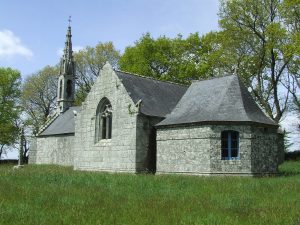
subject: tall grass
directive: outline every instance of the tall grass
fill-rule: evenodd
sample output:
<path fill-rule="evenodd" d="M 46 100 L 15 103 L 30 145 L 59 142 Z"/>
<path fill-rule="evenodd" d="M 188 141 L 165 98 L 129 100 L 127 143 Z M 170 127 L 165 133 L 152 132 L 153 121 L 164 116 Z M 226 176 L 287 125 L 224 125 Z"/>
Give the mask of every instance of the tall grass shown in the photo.
<path fill-rule="evenodd" d="M 44 224 L 94 224 L 154 224 L 243 224 L 300 224 L 300 162 L 287 162 L 280 167 L 281 175 L 277 177 L 252 178 L 248 177 L 206 177 L 167 175 L 148 175 L 116 174 L 74 171 L 68 167 L 36 165 L 30 165 L 18 170 L 13 170 L 11 165 L 0 165 L 0 224 Z"/>

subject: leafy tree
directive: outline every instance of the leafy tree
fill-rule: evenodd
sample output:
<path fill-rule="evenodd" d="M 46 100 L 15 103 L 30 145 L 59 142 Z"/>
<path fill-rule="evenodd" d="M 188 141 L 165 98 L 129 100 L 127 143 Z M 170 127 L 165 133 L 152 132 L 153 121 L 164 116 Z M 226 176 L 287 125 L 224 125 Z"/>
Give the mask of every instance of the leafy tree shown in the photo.
<path fill-rule="evenodd" d="M 55 110 L 56 103 L 57 89 L 57 79 L 59 72 L 58 66 L 53 67 L 48 66 L 26 78 L 22 88 L 22 105 L 24 109 L 28 116 L 27 120 L 24 122 L 28 126 L 33 126 L 33 133 L 36 134 L 40 126 L 45 123 L 50 114 Z"/>
<path fill-rule="evenodd" d="M 298 56 L 297 60 L 295 64 L 290 66 L 290 70 L 293 70 L 294 78 L 293 76 L 294 82 L 295 84 L 291 90 L 293 97 L 294 100 L 296 111 L 297 109 L 300 116 L 300 98 L 299 93 L 296 92 L 300 89 L 300 71 L 299 67 L 300 61 L 299 55 L 300 57 L 300 0 L 284 0 L 282 5 L 281 8 L 281 12 L 282 12 L 285 24 L 292 33 L 292 39 L 295 50 L 295 51 Z"/>
<path fill-rule="evenodd" d="M 297 48 L 295 44 L 295 37 L 299 35 L 295 29 L 289 29 L 289 26 L 293 26 L 292 20 L 286 19 L 288 15 L 285 10 L 286 5 L 280 0 L 264 0 L 260 1 L 252 0 L 236 0 L 228 1 L 222 0 L 220 12 L 220 25 L 222 29 L 220 33 L 222 37 L 222 42 L 225 58 L 231 58 L 232 62 L 230 62 L 232 70 L 236 70 L 239 76 L 243 78 L 246 84 L 251 87 L 252 93 L 258 102 L 265 110 L 270 117 L 279 122 L 283 114 L 287 109 L 289 98 L 289 94 L 293 88 L 296 89 L 294 76 L 299 69 L 299 54 L 297 54 Z M 287 0 L 285 3 L 292 2 Z"/>
<path fill-rule="evenodd" d="M 118 63 L 120 56 L 119 50 L 116 50 L 112 42 L 108 42 L 106 43 L 99 43 L 94 47 L 89 46 L 84 49 L 79 51 L 79 52 L 74 54 L 74 59 L 76 63 L 76 82 L 77 86 L 76 95 L 76 104 L 80 104 L 85 98 L 87 94 L 90 90 L 95 80 L 98 76 L 100 71 L 107 61 L 114 67 L 118 67 Z"/>
<path fill-rule="evenodd" d="M 190 83 L 192 80 L 217 75 L 214 71 L 214 68 L 209 64 L 214 57 L 217 57 L 218 52 L 214 50 L 214 45 L 212 41 L 217 33 L 211 33 L 204 37 L 200 37 L 198 33 L 191 34 L 185 39 L 180 35 L 172 39 L 165 36 L 162 36 L 156 39 L 152 38 L 148 32 L 140 38 L 133 46 L 126 48 L 124 53 L 120 60 L 120 66 L 121 70 L 139 74 L 163 80 L 168 80 L 181 83 Z M 210 56 L 211 51 L 216 54 Z M 209 43 L 210 45 L 205 45 Z"/>
<path fill-rule="evenodd" d="M 20 88 L 21 80 L 20 73 L 16 70 L 9 68 L 0 68 L 0 126 L 0 158 L 6 145 L 7 146 L 13 144 L 18 136 L 18 128 L 15 122 L 19 117 L 20 113 L 20 110 L 18 102 L 20 95 Z"/>

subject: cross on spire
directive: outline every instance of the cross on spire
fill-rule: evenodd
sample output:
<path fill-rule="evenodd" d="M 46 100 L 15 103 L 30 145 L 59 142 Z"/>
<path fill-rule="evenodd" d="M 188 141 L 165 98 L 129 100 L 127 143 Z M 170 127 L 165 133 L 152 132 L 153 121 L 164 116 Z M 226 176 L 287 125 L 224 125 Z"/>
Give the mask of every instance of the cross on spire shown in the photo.
<path fill-rule="evenodd" d="M 69 27 L 71 23 L 72 22 L 71 17 L 70 15 L 68 21 L 69 23 Z"/>

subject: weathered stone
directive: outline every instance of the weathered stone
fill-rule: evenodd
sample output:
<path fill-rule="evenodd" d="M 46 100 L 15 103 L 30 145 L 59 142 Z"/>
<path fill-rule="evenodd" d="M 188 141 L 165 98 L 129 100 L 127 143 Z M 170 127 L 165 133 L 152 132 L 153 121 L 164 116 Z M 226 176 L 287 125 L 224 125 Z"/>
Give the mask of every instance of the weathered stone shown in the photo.
<path fill-rule="evenodd" d="M 192 127 L 190 126 L 185 126 L 165 128 L 159 128 L 157 132 L 157 172 L 160 173 L 217 174 L 245 174 L 252 175 L 268 173 L 276 173 L 280 162 L 278 155 L 282 153 L 282 147 L 279 147 L 282 139 L 277 134 L 274 128 L 261 127 L 246 125 L 200 125 Z M 225 130 L 233 130 L 239 132 L 239 159 L 229 160 L 222 160 L 221 155 L 221 132 Z"/>

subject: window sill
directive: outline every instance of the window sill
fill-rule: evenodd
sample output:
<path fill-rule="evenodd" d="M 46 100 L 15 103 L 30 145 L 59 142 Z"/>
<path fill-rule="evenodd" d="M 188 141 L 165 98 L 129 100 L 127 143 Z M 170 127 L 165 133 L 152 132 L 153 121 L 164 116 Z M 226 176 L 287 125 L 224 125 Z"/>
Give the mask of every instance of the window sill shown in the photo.
<path fill-rule="evenodd" d="M 110 146 L 111 144 L 111 140 L 113 139 L 101 139 L 101 140 L 95 143 L 94 146 Z"/>
<path fill-rule="evenodd" d="M 228 158 L 230 157 L 225 157 L 220 159 L 223 161 L 239 161 L 240 159 L 240 157 L 232 157 Z"/>

